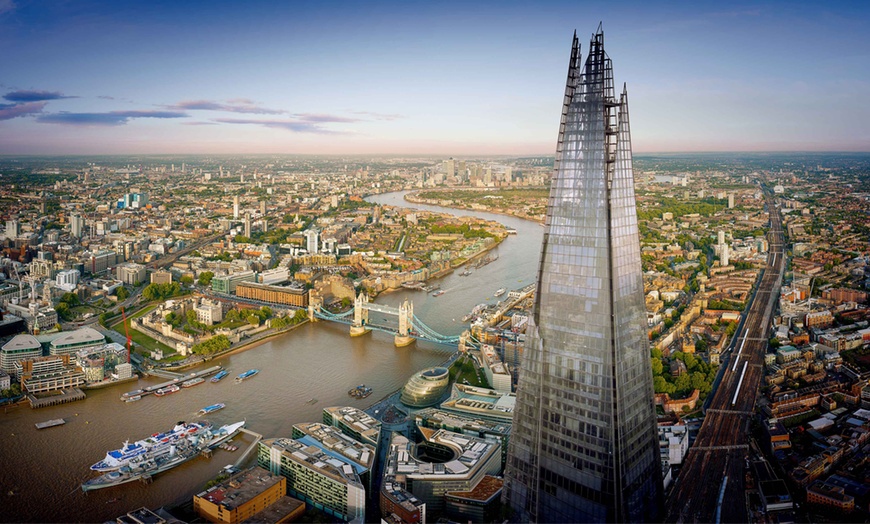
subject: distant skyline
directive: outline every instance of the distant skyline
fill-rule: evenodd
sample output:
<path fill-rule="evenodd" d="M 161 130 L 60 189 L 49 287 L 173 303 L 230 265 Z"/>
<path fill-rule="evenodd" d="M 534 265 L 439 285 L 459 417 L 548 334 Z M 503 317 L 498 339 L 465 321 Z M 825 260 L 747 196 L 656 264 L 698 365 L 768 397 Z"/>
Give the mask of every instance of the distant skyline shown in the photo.
<path fill-rule="evenodd" d="M 870 33 L 870 5 L 865 2 L 812 2 L 668 3 L 500 2 L 207 2 L 47 2 L 0 0 L 0 154 L 210 154 L 223 153 L 493 155 L 554 154 L 568 56 L 565 51 L 575 29 L 582 42 L 602 23 L 617 85 L 627 82 L 634 152 L 767 151 L 870 151 Z"/>

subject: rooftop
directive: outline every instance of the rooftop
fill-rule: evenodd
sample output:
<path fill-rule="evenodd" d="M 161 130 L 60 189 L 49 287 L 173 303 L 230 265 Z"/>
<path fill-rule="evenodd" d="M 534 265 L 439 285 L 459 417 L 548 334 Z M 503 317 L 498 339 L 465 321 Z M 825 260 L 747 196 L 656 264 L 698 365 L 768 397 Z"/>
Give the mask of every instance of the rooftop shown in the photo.
<path fill-rule="evenodd" d="M 375 448 L 370 445 L 361 443 L 345 435 L 337 428 L 319 423 L 303 423 L 294 425 L 293 433 L 295 440 L 318 447 L 326 453 L 337 458 L 353 461 L 354 468 L 358 474 L 368 470 L 372 469 L 375 455 Z"/>
<path fill-rule="evenodd" d="M 447 492 L 446 495 L 450 497 L 485 502 L 489 501 L 500 494 L 504 484 L 504 480 L 487 474 L 471 491 L 459 491 Z"/>
<path fill-rule="evenodd" d="M 293 438 L 262 439 L 261 445 L 282 450 L 283 454 L 292 460 L 305 466 L 317 472 L 332 478 L 337 481 L 346 483 L 361 484 L 360 480 L 355 468 L 356 464 L 349 460 L 328 454 L 317 446 Z"/>
<path fill-rule="evenodd" d="M 41 349 L 41 345 L 37 339 L 33 336 L 28 334 L 22 334 L 14 337 L 7 343 L 2 346 L 2 350 L 9 351 L 17 351 L 31 349 Z"/>
<path fill-rule="evenodd" d="M 92 343 L 101 343 L 105 341 L 105 336 L 91 327 L 82 327 L 52 341 L 50 346 L 54 347 Z"/>
<path fill-rule="evenodd" d="M 197 497 L 231 510 L 245 504 L 266 490 L 281 482 L 284 477 L 275 475 L 260 467 L 255 467 L 238 474 L 206 491 L 198 494 Z"/>

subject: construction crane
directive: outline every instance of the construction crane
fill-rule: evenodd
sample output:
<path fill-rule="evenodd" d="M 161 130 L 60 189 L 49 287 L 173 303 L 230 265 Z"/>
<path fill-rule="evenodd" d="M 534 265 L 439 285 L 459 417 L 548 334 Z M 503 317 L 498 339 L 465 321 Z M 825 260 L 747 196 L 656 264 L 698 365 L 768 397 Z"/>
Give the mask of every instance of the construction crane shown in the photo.
<path fill-rule="evenodd" d="M 130 364 L 130 357 L 132 349 L 132 341 L 130 337 L 127 323 L 125 311 L 124 307 L 121 307 L 122 317 L 123 322 L 125 330 L 126 337 L 127 353 L 127 363 Z"/>

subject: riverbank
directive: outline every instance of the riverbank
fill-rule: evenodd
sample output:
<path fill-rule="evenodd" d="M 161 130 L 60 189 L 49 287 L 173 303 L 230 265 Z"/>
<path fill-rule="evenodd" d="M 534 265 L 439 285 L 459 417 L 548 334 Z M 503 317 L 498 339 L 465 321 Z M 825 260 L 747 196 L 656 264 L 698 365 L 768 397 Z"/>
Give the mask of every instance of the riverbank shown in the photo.
<path fill-rule="evenodd" d="M 101 382 L 88 384 L 80 386 L 80 389 L 87 391 L 88 390 L 93 390 L 100 389 L 130 382 L 134 382 L 139 380 L 139 376 L 135 373 L 131 377 L 124 379 L 103 381 Z"/>
<path fill-rule="evenodd" d="M 162 369 L 169 371 L 177 371 L 186 369 L 192 367 L 220 358 L 236 354 L 253 348 L 269 341 L 276 337 L 286 334 L 306 324 L 310 321 L 307 319 L 297 324 L 283 328 L 279 330 L 254 339 L 248 340 L 236 347 L 231 347 L 223 351 L 204 357 L 200 360 L 193 362 L 185 362 L 178 365 L 168 366 Z"/>
<path fill-rule="evenodd" d="M 510 217 L 537 223 L 542 225 L 546 222 L 544 220 L 493 209 L 488 208 L 484 209 L 475 209 L 469 206 L 451 205 L 444 204 L 440 201 L 432 201 L 416 197 L 417 194 L 426 190 L 415 190 L 404 195 L 404 199 L 410 203 L 428 205 L 474 212 L 477 211 Z M 475 191 L 477 188 L 451 188 L 471 191 Z"/>

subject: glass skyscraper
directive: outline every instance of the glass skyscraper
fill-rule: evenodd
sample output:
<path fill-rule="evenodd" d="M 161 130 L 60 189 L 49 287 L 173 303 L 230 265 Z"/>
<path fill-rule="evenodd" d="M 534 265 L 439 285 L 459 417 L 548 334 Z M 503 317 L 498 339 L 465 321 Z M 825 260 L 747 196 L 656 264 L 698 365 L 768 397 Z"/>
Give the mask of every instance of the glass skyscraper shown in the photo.
<path fill-rule="evenodd" d="M 504 497 L 516 522 L 652 522 L 660 517 L 661 470 L 645 312 L 626 91 L 615 97 L 611 61 L 604 52 L 601 26 L 591 40 L 588 57 L 582 66 L 579 40 L 574 35 L 538 276 L 535 310 L 529 325 L 517 391 L 517 402 L 507 464 Z"/>

